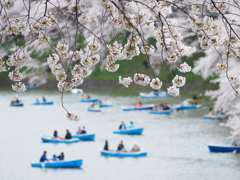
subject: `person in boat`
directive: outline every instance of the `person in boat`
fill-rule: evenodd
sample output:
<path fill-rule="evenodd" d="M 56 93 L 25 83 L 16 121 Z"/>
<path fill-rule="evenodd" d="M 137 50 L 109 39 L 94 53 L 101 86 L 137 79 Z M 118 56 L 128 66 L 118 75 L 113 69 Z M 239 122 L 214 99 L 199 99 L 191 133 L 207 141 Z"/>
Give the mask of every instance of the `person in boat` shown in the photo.
<path fill-rule="evenodd" d="M 122 124 L 119 126 L 119 130 L 127 129 L 126 128 L 126 126 L 124 122 L 122 120 Z"/>
<path fill-rule="evenodd" d="M 105 151 L 109 151 L 108 146 L 108 141 L 106 139 L 105 143 L 104 148 Z"/>
<path fill-rule="evenodd" d="M 139 152 L 140 150 L 140 149 L 136 142 L 135 141 L 132 149 L 131 152 Z"/>
<path fill-rule="evenodd" d="M 111 105 L 112 104 L 110 100 L 108 99 L 106 99 L 106 103 L 107 105 Z"/>
<path fill-rule="evenodd" d="M 194 95 L 193 98 L 193 100 L 197 100 L 198 99 L 197 95 Z"/>
<path fill-rule="evenodd" d="M 92 108 L 96 109 L 100 108 L 99 105 L 100 104 L 96 104 L 96 102 Z"/>
<path fill-rule="evenodd" d="M 83 131 L 82 129 L 81 134 L 86 134 L 87 133 L 84 126 L 83 127 Z"/>
<path fill-rule="evenodd" d="M 78 130 L 76 134 L 81 134 L 81 127 L 78 127 Z"/>
<path fill-rule="evenodd" d="M 63 161 L 64 159 L 64 153 L 62 151 L 61 154 L 57 157 L 59 161 Z"/>
<path fill-rule="evenodd" d="M 91 99 L 90 95 L 87 95 L 87 99 Z"/>
<path fill-rule="evenodd" d="M 71 139 L 72 138 L 71 133 L 67 130 L 66 129 L 67 133 L 65 137 L 65 139 Z"/>
<path fill-rule="evenodd" d="M 42 98 L 43 102 L 46 102 L 46 98 L 43 96 Z"/>
<path fill-rule="evenodd" d="M 213 108 L 210 108 L 208 114 L 209 115 L 214 115 L 214 113 Z"/>
<path fill-rule="evenodd" d="M 164 110 L 164 104 L 160 104 L 159 107 L 160 112 L 161 111 Z"/>
<path fill-rule="evenodd" d="M 42 157 L 41 155 L 40 162 L 42 162 L 49 161 L 46 156 L 47 155 L 47 151 L 44 151 Z"/>
<path fill-rule="evenodd" d="M 137 108 L 141 108 L 142 107 L 142 103 L 140 102 L 138 102 L 137 106 L 136 104 Z"/>
<path fill-rule="evenodd" d="M 123 144 L 123 141 L 120 141 L 120 144 L 118 146 L 117 151 L 125 151 L 125 148 Z"/>
<path fill-rule="evenodd" d="M 232 143 L 233 146 L 240 146 L 240 139 L 238 138 L 237 138 L 233 140 Z"/>
<path fill-rule="evenodd" d="M 36 103 L 39 103 L 39 99 L 37 97 L 36 99 Z"/>
<path fill-rule="evenodd" d="M 130 128 L 135 128 L 135 126 L 133 122 L 130 122 L 130 125 L 128 125 L 128 128 L 132 129 Z"/>
<path fill-rule="evenodd" d="M 62 139 L 62 138 L 58 136 L 58 133 L 55 129 L 54 133 L 53 137 L 54 135 L 54 138 L 61 139 Z"/>
<path fill-rule="evenodd" d="M 153 111 L 157 111 L 158 109 L 159 108 L 155 105 L 152 109 Z"/>
<path fill-rule="evenodd" d="M 80 100 L 84 100 L 84 96 L 82 95 L 81 94 Z"/>
<path fill-rule="evenodd" d="M 53 155 L 52 161 L 58 161 L 58 157 L 57 159 L 56 155 Z"/>
<path fill-rule="evenodd" d="M 166 102 L 163 107 L 163 110 L 169 110 L 170 108 L 170 104 L 169 106 Z"/>
<path fill-rule="evenodd" d="M 20 103 L 20 101 L 16 96 L 15 103 Z"/>

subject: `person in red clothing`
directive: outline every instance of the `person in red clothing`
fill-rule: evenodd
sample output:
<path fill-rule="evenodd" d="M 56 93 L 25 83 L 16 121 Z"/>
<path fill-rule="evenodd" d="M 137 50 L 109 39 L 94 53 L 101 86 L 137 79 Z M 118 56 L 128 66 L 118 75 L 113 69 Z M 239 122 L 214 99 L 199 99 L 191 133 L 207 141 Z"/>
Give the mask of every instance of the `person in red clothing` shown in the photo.
<path fill-rule="evenodd" d="M 142 103 L 140 102 L 138 102 L 137 107 L 140 108 L 142 107 Z"/>

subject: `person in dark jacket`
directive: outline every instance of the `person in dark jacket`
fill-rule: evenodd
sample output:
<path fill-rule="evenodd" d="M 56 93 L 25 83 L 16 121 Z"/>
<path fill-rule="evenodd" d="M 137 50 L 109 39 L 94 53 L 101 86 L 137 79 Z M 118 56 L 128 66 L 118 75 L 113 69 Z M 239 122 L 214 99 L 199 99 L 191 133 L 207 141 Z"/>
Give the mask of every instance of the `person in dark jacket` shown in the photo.
<path fill-rule="evenodd" d="M 64 159 L 64 153 L 62 151 L 61 153 L 57 158 L 60 160 L 58 161 L 63 161 Z"/>
<path fill-rule="evenodd" d="M 81 129 L 81 134 L 86 134 L 87 133 L 84 126 L 83 127 L 82 131 Z"/>
<path fill-rule="evenodd" d="M 48 159 L 46 157 L 47 151 L 44 151 L 43 154 L 40 159 L 40 162 L 48 161 Z"/>
<path fill-rule="evenodd" d="M 66 129 L 67 133 L 65 137 L 65 139 L 71 139 L 72 138 L 71 133 L 67 130 Z"/>
<path fill-rule="evenodd" d="M 118 146 L 117 151 L 124 151 L 125 149 L 123 143 L 123 142 L 122 140 Z"/>
<path fill-rule="evenodd" d="M 122 123 L 119 127 L 120 130 L 125 129 L 126 129 L 126 126 L 124 122 L 122 122 Z"/>
<path fill-rule="evenodd" d="M 58 137 L 57 133 L 58 134 L 56 130 L 54 132 L 54 138 L 57 138 Z"/>
<path fill-rule="evenodd" d="M 104 149 L 105 151 L 109 151 L 108 146 L 108 141 L 106 139 Z"/>

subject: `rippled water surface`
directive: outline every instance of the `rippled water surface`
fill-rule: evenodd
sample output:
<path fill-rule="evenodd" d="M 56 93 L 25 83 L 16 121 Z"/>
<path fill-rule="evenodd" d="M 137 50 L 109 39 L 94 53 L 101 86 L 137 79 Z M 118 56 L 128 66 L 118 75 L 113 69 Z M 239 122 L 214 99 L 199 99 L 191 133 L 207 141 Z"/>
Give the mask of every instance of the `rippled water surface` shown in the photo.
<path fill-rule="evenodd" d="M 150 114 L 146 111 L 139 111 L 125 112 L 121 111 L 121 106 L 135 105 L 139 100 L 136 96 L 118 96 L 98 94 L 89 94 L 94 98 L 109 99 L 114 103 L 114 107 L 105 109 L 100 113 L 94 113 L 86 111 L 88 104 L 78 103 L 80 95 L 65 94 L 64 101 L 66 108 L 71 112 L 75 112 L 81 115 L 80 121 L 76 122 L 71 122 L 65 118 L 65 112 L 61 107 L 60 99 L 61 95 L 58 91 L 45 91 L 33 90 L 17 96 L 25 103 L 23 107 L 9 107 L 10 101 L 15 94 L 11 92 L 0 91 L 0 98 L 1 102 L 0 107 L 1 116 L 0 121 L 0 180 L 49 180 L 56 179 L 60 180 L 64 179 L 105 180 L 160 180 L 240 180 L 240 168 L 239 155 L 232 153 L 210 153 L 207 147 L 207 143 L 222 144 L 228 144 L 231 142 L 226 138 L 228 134 L 228 129 L 219 126 L 219 121 L 215 120 L 211 121 L 203 119 L 203 115 L 207 113 L 209 107 L 206 101 L 204 108 L 197 110 L 183 111 L 175 112 L 171 115 L 154 115 Z M 73 135 L 76 131 L 78 126 L 85 126 L 88 132 L 97 134 L 94 142 L 82 142 L 71 144 L 60 144 L 42 143 L 41 138 L 42 135 L 52 135 L 54 130 L 58 130 L 59 134 L 64 134 L 67 128 Z M 37 162 L 45 149 L 48 153 L 46 157 L 50 158 L 54 154 L 58 155 L 64 151 L 66 160 L 78 159 L 83 158 L 83 164 L 81 169 L 49 169 L 31 168 L 31 162 Z M 139 158 L 126 158 L 106 157 L 100 156 L 100 150 L 103 148 L 105 140 L 109 140 L 109 149 L 116 149 L 122 139 L 126 148 L 131 148 L 136 140 L 141 149 L 148 152 L 148 156 Z M 111 133 L 117 129 L 122 120 L 127 124 L 131 121 L 135 122 L 136 126 L 145 128 L 142 136 L 119 135 Z M 43 93 L 48 100 L 56 103 L 52 106 L 35 106 L 31 105 L 38 96 L 40 99 Z M 152 103 L 160 103 L 164 102 L 177 103 L 181 102 L 185 98 L 180 98 L 141 100 L 143 104 Z"/>

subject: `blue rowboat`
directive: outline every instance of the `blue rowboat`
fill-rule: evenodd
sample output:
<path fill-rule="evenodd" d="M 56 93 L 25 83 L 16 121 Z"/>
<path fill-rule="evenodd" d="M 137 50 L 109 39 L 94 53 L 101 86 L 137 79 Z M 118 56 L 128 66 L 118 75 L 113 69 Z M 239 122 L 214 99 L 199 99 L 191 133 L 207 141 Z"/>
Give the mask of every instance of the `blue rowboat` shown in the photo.
<path fill-rule="evenodd" d="M 72 143 L 79 142 L 79 139 L 75 138 L 69 139 L 59 139 L 52 137 L 48 136 L 45 136 L 41 137 L 41 138 L 43 142 L 56 143 Z"/>
<path fill-rule="evenodd" d="M 140 97 L 143 98 L 156 98 L 158 96 L 152 93 L 140 93 Z"/>
<path fill-rule="evenodd" d="M 39 87 L 35 86 L 29 86 L 31 85 L 27 86 L 26 85 L 26 89 L 37 89 Z"/>
<path fill-rule="evenodd" d="M 97 99 L 87 99 L 79 100 L 78 102 L 82 103 L 93 102 L 98 102 L 100 100 L 96 98 Z"/>
<path fill-rule="evenodd" d="M 172 109 L 168 110 L 161 110 L 163 111 L 158 110 L 154 110 L 149 112 L 151 114 L 168 114 L 168 115 L 172 113 Z"/>
<path fill-rule="evenodd" d="M 218 120 L 225 119 L 228 117 L 225 115 L 204 115 L 204 119 L 217 119 Z"/>
<path fill-rule="evenodd" d="M 101 155 L 106 156 L 121 157 L 142 157 L 147 156 L 147 152 L 129 152 L 113 151 L 103 151 L 105 150 L 101 151 Z"/>
<path fill-rule="evenodd" d="M 142 133 L 144 129 L 145 128 L 135 128 L 133 129 L 128 129 L 116 131 L 112 132 L 115 134 L 142 134 Z"/>
<path fill-rule="evenodd" d="M 77 135 L 73 135 L 72 138 L 76 138 L 81 140 L 85 140 L 88 141 L 86 140 L 93 141 L 95 137 L 95 134 L 75 134 Z"/>
<path fill-rule="evenodd" d="M 141 107 L 122 107 L 122 110 L 124 111 L 128 111 L 143 110 L 152 110 L 152 108 L 156 105 L 153 104 L 149 104 L 151 105 L 145 105 Z"/>
<path fill-rule="evenodd" d="M 202 105 L 186 105 L 188 106 L 184 105 L 173 105 L 173 109 L 182 110 L 196 109 L 202 108 Z"/>
<path fill-rule="evenodd" d="M 161 98 L 173 97 L 175 97 L 166 93 L 161 93 L 157 96 Z"/>
<path fill-rule="evenodd" d="M 47 168 L 80 168 L 82 165 L 83 160 L 81 159 L 78 160 L 64 161 L 45 162 L 39 163 L 32 163 L 31 165 L 32 167 Z"/>
<path fill-rule="evenodd" d="M 240 147 L 238 146 L 231 146 L 233 145 L 227 146 L 222 146 L 208 145 L 208 147 L 211 153 L 212 152 L 240 152 Z"/>
<path fill-rule="evenodd" d="M 32 104 L 34 105 L 53 105 L 54 103 L 54 101 L 50 101 L 48 102 L 36 102 Z"/>
<path fill-rule="evenodd" d="M 99 104 L 100 109 L 101 108 L 106 107 L 112 107 L 114 105 L 110 104 Z"/>
<path fill-rule="evenodd" d="M 88 111 L 93 112 L 100 112 L 103 111 L 99 108 L 96 108 L 88 107 Z"/>
<path fill-rule="evenodd" d="M 10 106 L 17 107 L 23 107 L 24 105 L 24 103 L 11 103 Z"/>

